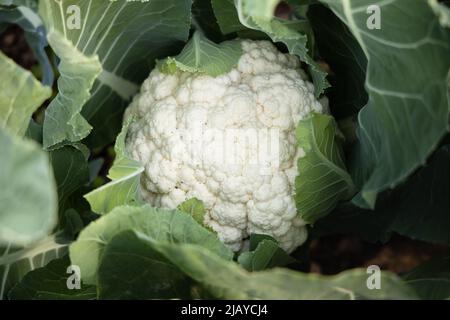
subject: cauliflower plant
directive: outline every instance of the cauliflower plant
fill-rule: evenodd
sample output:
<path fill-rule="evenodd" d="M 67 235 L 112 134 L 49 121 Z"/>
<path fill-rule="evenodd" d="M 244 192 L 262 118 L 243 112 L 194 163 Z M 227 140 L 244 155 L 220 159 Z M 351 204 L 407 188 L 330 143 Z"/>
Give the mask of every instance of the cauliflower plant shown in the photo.
<path fill-rule="evenodd" d="M 308 238 L 305 223 L 297 213 L 294 198 L 294 181 L 297 174 L 297 161 L 303 151 L 297 147 L 295 136 L 296 124 L 313 112 L 324 113 L 327 109 L 314 97 L 314 87 L 307 79 L 296 56 L 282 53 L 270 42 L 241 40 L 242 54 L 236 66 L 228 73 L 215 77 L 199 73 L 184 72 L 179 70 L 171 74 L 166 74 L 155 68 L 127 110 L 126 118 L 133 116 L 134 120 L 130 126 L 126 142 L 126 151 L 146 168 L 141 178 L 141 192 L 144 199 L 154 206 L 174 208 L 188 199 L 195 198 L 202 200 L 206 209 L 204 223 L 215 231 L 220 239 L 234 251 L 241 250 L 246 239 L 252 233 L 269 235 L 276 239 L 282 248 L 290 253 Z M 193 161 L 189 154 L 186 135 L 196 130 L 215 129 L 223 131 L 229 129 L 252 129 L 277 129 L 279 136 L 279 162 L 263 172 L 243 158 L 232 165 L 208 160 L 219 150 L 201 147 L 205 161 Z M 257 152 L 259 142 L 250 146 L 244 139 L 237 139 L 233 142 L 237 149 L 244 149 L 251 153 Z M 197 145 L 208 146 L 211 142 L 211 137 L 204 137 L 202 141 L 196 141 Z"/>

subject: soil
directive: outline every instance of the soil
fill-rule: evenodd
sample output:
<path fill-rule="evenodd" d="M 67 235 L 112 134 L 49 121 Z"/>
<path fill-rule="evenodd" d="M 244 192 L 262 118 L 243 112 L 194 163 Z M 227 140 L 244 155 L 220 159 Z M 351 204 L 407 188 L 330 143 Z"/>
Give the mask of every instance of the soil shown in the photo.
<path fill-rule="evenodd" d="M 387 244 L 374 244 L 363 241 L 357 237 L 341 235 L 343 236 L 328 236 L 311 242 L 310 252 L 311 272 L 326 274 L 336 274 L 344 270 L 372 265 L 377 265 L 384 270 L 389 270 L 398 274 L 407 272 L 426 261 L 434 257 L 450 255 L 450 246 L 435 245 L 413 240 L 399 236 L 394 236 Z M 31 50 L 27 44 L 22 30 L 16 26 L 10 26 L 0 37 L 0 50 L 24 68 L 31 69 L 37 62 Z M 277 9 L 280 16 L 285 16 L 287 15 L 285 6 Z"/>
<path fill-rule="evenodd" d="M 0 50 L 5 54 L 12 59 L 17 63 L 26 69 L 30 70 L 37 62 L 32 52 L 27 43 L 25 38 L 24 33 L 20 27 L 12 25 L 0 36 Z"/>
<path fill-rule="evenodd" d="M 421 264 L 433 258 L 450 255 L 450 246 L 431 244 L 396 235 L 391 240 L 385 244 L 375 244 L 364 241 L 357 237 L 342 235 L 340 236 L 328 236 L 312 241 L 310 249 L 311 272 L 326 274 L 335 274 L 348 269 L 359 267 L 366 267 L 372 265 L 377 265 L 383 270 L 388 270 L 398 274 L 406 273 Z"/>

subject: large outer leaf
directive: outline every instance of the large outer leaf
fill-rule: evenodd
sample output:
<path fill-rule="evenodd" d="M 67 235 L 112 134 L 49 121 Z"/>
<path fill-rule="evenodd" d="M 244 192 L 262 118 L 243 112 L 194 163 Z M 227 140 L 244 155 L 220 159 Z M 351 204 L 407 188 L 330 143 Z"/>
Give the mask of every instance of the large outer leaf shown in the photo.
<path fill-rule="evenodd" d="M 412 238 L 435 243 L 450 244 L 450 214 L 450 199 L 448 193 L 450 189 L 450 145 L 445 145 L 434 153 L 426 165 L 408 179 L 407 183 L 401 185 L 391 192 L 385 193 L 379 198 L 375 211 L 358 208 L 351 204 L 342 204 L 331 214 L 317 222 L 310 234 L 318 236 L 326 234 L 345 233 L 356 234 L 370 241 L 387 240 L 393 231 Z"/>
<path fill-rule="evenodd" d="M 360 195 L 355 201 L 358 205 L 373 208 L 379 192 L 396 186 L 415 170 L 424 163 L 448 129 L 449 112 L 448 79 L 450 64 L 450 32 L 442 28 L 427 2 L 422 0 L 400 0 L 386 1 L 379 4 L 381 11 L 381 29 L 370 30 L 365 26 L 369 16 L 366 12 L 367 7 L 374 2 L 369 0 L 320 0 L 328 5 L 347 25 L 359 43 L 368 59 L 366 86 L 369 96 L 369 102 L 359 115 L 359 130 L 360 146 L 356 150 L 355 159 L 352 165 L 353 174 L 358 185 L 362 187 Z"/>
<path fill-rule="evenodd" d="M 249 273 L 233 262 L 224 260 L 204 248 L 190 244 L 178 244 L 163 243 L 153 247 L 168 259 L 181 270 L 195 280 L 209 288 L 212 294 L 218 298 L 235 299 L 412 299 L 416 298 L 414 292 L 395 275 L 388 273 L 381 273 L 381 290 L 368 290 L 367 285 L 368 274 L 363 270 L 353 270 L 344 272 L 336 276 L 322 276 L 314 274 L 305 274 L 286 269 L 275 269 Z"/>
<path fill-rule="evenodd" d="M 246 28 L 263 32 L 269 36 L 275 42 L 281 42 L 286 46 L 291 54 L 298 55 L 301 60 L 308 64 L 309 68 L 315 87 L 315 92 L 316 96 L 320 96 L 329 85 L 326 79 L 326 73 L 320 69 L 308 52 L 307 37 L 304 33 L 300 33 L 293 27 L 298 25 L 290 21 L 278 19 L 273 17 L 273 9 L 278 1 L 234 0 L 235 10 L 232 9 L 232 0 L 213 0 L 212 2 L 215 13 L 222 31 L 226 33 L 230 32 L 239 31 Z"/>
<path fill-rule="evenodd" d="M 107 215 L 102 217 L 85 228 L 81 233 L 77 241 L 70 246 L 70 256 L 72 263 L 79 266 L 82 271 L 82 279 L 88 284 L 95 284 L 97 277 L 97 272 L 103 253 L 104 248 L 111 239 L 117 234 L 123 231 L 130 230 L 134 230 L 143 234 L 159 242 L 190 243 L 197 243 L 225 258 L 231 258 L 232 254 L 217 238 L 214 234 L 208 231 L 199 225 L 189 216 L 176 210 L 172 210 L 156 209 L 146 205 L 141 207 L 122 206 L 115 209 Z"/>
<path fill-rule="evenodd" d="M 49 98 L 52 92 L 51 89 L 40 84 L 29 71 L 25 70 L 19 66 L 13 61 L 0 52 L 0 81 L 2 84 L 2 88 L 0 92 L 0 128 L 6 128 L 11 132 L 21 136 L 25 134 L 33 112 L 47 99 Z"/>
<path fill-rule="evenodd" d="M 0 128 L 0 183 L 1 187 L 0 194 L 0 245 L 13 243 L 19 245 L 29 244 L 47 235 L 56 224 L 57 216 L 57 199 L 55 183 L 47 155 L 33 142 L 20 140 L 7 134 L 4 130 Z"/>
<path fill-rule="evenodd" d="M 66 254 L 63 258 L 53 260 L 46 265 L 42 267 L 29 272 L 22 280 L 11 289 L 8 295 L 8 298 L 14 300 L 92 300 L 97 297 L 96 286 L 90 286 L 80 283 L 80 288 L 68 289 L 67 284 L 68 277 L 74 275 L 66 272 L 70 264 L 70 260 Z"/>
<path fill-rule="evenodd" d="M 309 5 L 308 17 L 314 31 L 314 37 L 320 57 L 329 65 L 332 71 L 328 76 L 331 86 L 327 91 L 327 97 L 329 98 L 330 108 L 334 117 L 338 119 L 354 115 L 363 107 L 367 104 L 368 97 L 364 87 L 364 82 L 366 75 L 367 59 L 358 43 L 345 24 L 328 8 L 320 4 Z"/>
<path fill-rule="evenodd" d="M 301 217 L 307 222 L 312 223 L 325 216 L 332 211 L 338 202 L 343 199 L 349 198 L 353 195 L 354 187 L 352 180 L 346 169 L 343 152 L 340 139 L 337 135 L 337 127 L 332 117 L 328 115 L 314 114 L 299 123 L 297 130 L 297 144 L 305 152 L 304 156 L 298 159 L 298 168 L 299 174 L 296 178 L 295 183 L 295 199 L 298 211 Z"/>
<path fill-rule="evenodd" d="M 25 248 L 15 247 L 10 244 L 0 247 L 0 299 L 4 299 L 11 287 L 17 283 L 29 272 L 37 268 L 43 267 L 49 262 L 64 255 L 67 251 L 67 245 L 62 243 L 57 243 L 54 236 L 49 236 L 39 241 L 33 245 Z"/>
<path fill-rule="evenodd" d="M 146 2 L 134 1 L 63 0 L 59 1 L 40 1 L 40 12 L 50 35 L 56 31 L 76 48 L 80 55 L 87 57 L 98 56 L 102 72 L 93 85 L 91 96 L 85 104 L 81 99 L 68 110 L 61 108 L 54 108 L 53 120 L 47 117 L 46 122 L 53 121 L 54 131 L 48 129 L 44 136 L 44 145 L 51 146 L 67 140 L 72 141 L 84 138 L 91 132 L 87 122 L 83 123 L 78 113 L 83 106 L 83 116 L 94 128 L 94 136 L 90 137 L 90 145 L 102 146 L 111 142 L 120 129 L 122 113 L 132 95 L 138 90 L 140 82 L 146 77 L 153 64 L 154 59 L 164 57 L 175 52 L 183 42 L 187 40 L 190 23 L 190 0 L 155 0 Z M 69 5 L 77 5 L 81 12 L 81 29 L 68 29 L 65 20 L 71 15 L 65 15 Z M 60 57 L 70 68 L 69 73 L 63 76 L 63 82 L 70 79 L 81 65 L 70 55 Z M 68 124 L 67 113 L 77 118 L 77 122 Z M 60 95 L 67 95 L 72 92 L 67 88 L 60 88 Z M 89 76 L 83 76 L 86 83 L 89 77 L 97 78 L 93 71 Z M 79 88 L 87 91 L 87 85 Z M 66 127 L 66 130 L 61 130 L 60 126 Z M 49 39 L 50 45 L 55 45 Z M 62 53 L 57 51 L 58 56 Z"/>
<path fill-rule="evenodd" d="M 428 163 L 411 178 L 405 186 L 401 186 L 394 192 L 394 196 L 391 201 L 387 201 L 385 205 L 386 214 L 394 218 L 391 229 L 396 232 L 414 239 L 418 239 L 434 243 L 439 243 L 450 244 L 450 200 L 449 196 L 450 184 L 450 144 L 438 149 Z"/>
<path fill-rule="evenodd" d="M 105 248 L 100 266 L 98 272 L 99 299 L 146 299 L 189 298 L 192 284 L 192 280 L 190 279 L 168 260 L 155 249 L 159 243 L 143 234 L 129 230 L 118 234 L 112 238 Z"/>

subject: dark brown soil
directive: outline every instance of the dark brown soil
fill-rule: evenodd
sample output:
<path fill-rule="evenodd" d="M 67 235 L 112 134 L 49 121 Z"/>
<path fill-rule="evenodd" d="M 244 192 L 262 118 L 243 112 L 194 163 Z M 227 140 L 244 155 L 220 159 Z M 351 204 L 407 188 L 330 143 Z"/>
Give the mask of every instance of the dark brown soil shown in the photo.
<path fill-rule="evenodd" d="M 349 236 L 331 236 L 312 241 L 310 253 L 311 265 L 311 272 L 326 274 L 335 274 L 348 269 L 359 267 L 365 267 L 371 265 L 377 265 L 383 270 L 389 270 L 398 274 L 401 274 L 409 271 L 415 267 L 435 257 L 446 256 L 450 255 L 450 246 L 436 245 L 414 240 L 399 236 L 395 236 L 387 243 L 383 245 L 379 244 L 374 244 L 363 241 L 357 237 Z"/>
<path fill-rule="evenodd" d="M 0 50 L 17 63 L 26 69 L 31 69 L 37 62 L 25 39 L 24 33 L 20 27 L 13 25 L 6 30 L 0 37 Z"/>

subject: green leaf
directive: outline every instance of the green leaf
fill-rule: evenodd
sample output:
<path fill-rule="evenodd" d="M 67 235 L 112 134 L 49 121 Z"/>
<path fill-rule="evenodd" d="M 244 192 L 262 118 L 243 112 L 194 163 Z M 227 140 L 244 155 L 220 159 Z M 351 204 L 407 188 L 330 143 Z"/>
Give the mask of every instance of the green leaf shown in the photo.
<path fill-rule="evenodd" d="M 2 84 L 2 89 L 0 92 L 0 128 L 7 128 L 9 132 L 22 136 L 24 135 L 26 131 L 33 113 L 40 107 L 42 103 L 50 97 L 52 92 L 51 88 L 41 85 L 30 72 L 20 67 L 16 63 L 0 52 L 0 80 Z"/>
<path fill-rule="evenodd" d="M 53 229 L 57 220 L 57 197 L 55 183 L 47 156 L 34 142 L 21 140 L 8 134 L 0 127 L 0 161 L 1 165 L 0 176 L 0 184 L 2 188 L 0 195 L 0 245 L 12 243 L 19 245 L 27 245 L 45 236 Z"/>
<path fill-rule="evenodd" d="M 417 295 L 401 279 L 391 273 L 381 272 L 381 290 L 369 290 L 367 284 L 369 275 L 364 270 L 358 269 L 344 272 L 335 276 L 322 276 L 314 274 L 306 274 L 286 269 L 278 268 L 266 271 L 247 272 L 234 262 L 225 260 L 206 249 L 196 245 L 188 244 L 180 244 L 162 243 L 154 248 L 162 254 L 181 270 L 193 279 L 207 287 L 215 297 L 229 299 L 288 299 L 292 300 L 303 299 L 403 299 L 414 299 Z"/>
<path fill-rule="evenodd" d="M 340 205 L 333 213 L 317 222 L 312 229 L 313 236 L 320 236 L 328 234 L 356 234 L 369 241 L 386 241 L 394 231 L 408 237 L 434 243 L 450 244 L 450 235 L 448 231 L 450 227 L 450 199 L 448 195 L 450 188 L 450 145 L 445 145 L 435 152 L 426 165 L 408 179 L 408 181 L 389 193 L 385 192 L 380 196 L 374 211 L 359 208 L 347 203 Z"/>
<path fill-rule="evenodd" d="M 407 284 L 413 288 L 421 299 L 433 300 L 448 299 L 450 298 L 450 257 L 443 258 L 436 258 L 414 269 L 403 276 L 403 278 Z"/>
<path fill-rule="evenodd" d="M 0 246 L 0 299 L 4 299 L 11 288 L 17 283 L 29 272 L 37 268 L 41 268 L 54 259 L 61 257 L 67 252 L 67 244 L 56 242 L 56 236 L 52 235 L 38 241 L 30 247 L 15 247 L 10 243 L 4 246 Z"/>
<path fill-rule="evenodd" d="M 261 242 L 266 240 L 275 242 L 276 243 L 278 242 L 272 237 L 268 235 L 262 234 L 251 234 L 249 240 L 249 250 L 252 251 L 256 250 L 258 246 Z"/>
<path fill-rule="evenodd" d="M 296 134 L 298 147 L 304 151 L 304 156 L 299 158 L 298 163 L 298 168 L 299 174 L 296 178 L 295 183 L 295 199 L 298 211 L 301 217 L 307 222 L 312 223 L 325 216 L 331 212 L 339 201 L 344 199 L 349 198 L 353 195 L 354 189 L 352 180 L 346 169 L 342 147 L 336 132 L 337 128 L 333 118 L 328 115 L 314 114 L 299 123 Z"/>
<path fill-rule="evenodd" d="M 132 230 L 142 233 L 158 242 L 189 243 L 197 243 L 214 252 L 223 258 L 231 259 L 233 253 L 221 243 L 214 234 L 208 231 L 199 225 L 189 216 L 176 210 L 157 209 L 146 205 L 141 207 L 133 207 L 127 206 L 119 207 L 89 225 L 81 232 L 77 241 L 70 246 L 70 256 L 72 263 L 79 266 L 83 272 L 82 279 L 88 284 L 95 284 L 97 277 L 97 273 L 104 249 L 110 240 L 117 234 L 123 231 Z"/>
<path fill-rule="evenodd" d="M 221 30 L 223 34 L 227 34 L 238 31 L 244 30 L 246 28 L 240 23 L 236 8 L 234 4 L 234 0 L 211 0 L 212 7 L 218 23 Z"/>
<path fill-rule="evenodd" d="M 62 258 L 57 259 L 52 261 L 45 266 L 34 270 L 26 274 L 22 280 L 12 288 L 7 297 L 13 300 L 91 300 L 95 299 L 97 295 L 95 286 L 91 286 L 80 283 L 80 288 L 68 289 L 69 277 L 74 275 L 73 272 L 67 272 L 70 265 L 70 261 L 67 255 Z"/>
<path fill-rule="evenodd" d="M 139 192 L 140 180 L 140 174 L 144 171 L 144 167 L 138 162 L 134 160 L 126 154 L 125 145 L 126 137 L 130 123 L 134 120 L 130 117 L 122 128 L 122 131 L 117 138 L 115 148 L 116 158 L 113 165 L 108 174 L 108 176 L 112 181 L 92 191 L 84 196 L 89 203 L 93 211 L 99 214 L 103 214 L 107 213 L 116 207 L 122 205 L 132 205 L 141 203 Z"/>
<path fill-rule="evenodd" d="M 322 71 L 308 53 L 307 36 L 299 32 L 294 28 L 299 25 L 297 22 L 278 19 L 272 16 L 268 17 L 266 13 L 271 11 L 275 1 L 235 0 L 235 11 L 230 10 L 230 0 L 213 0 L 213 8 L 222 31 L 235 31 L 242 30 L 242 28 L 238 29 L 235 20 L 237 10 L 237 15 L 241 24 L 247 28 L 263 32 L 269 36 L 275 42 L 281 42 L 286 46 L 291 54 L 298 55 L 301 60 L 308 64 L 310 73 L 314 83 L 316 96 L 320 96 L 329 85 L 326 79 L 326 73 Z M 225 12 L 220 11 L 223 7 L 227 8 Z M 226 25 L 230 23 L 233 27 L 231 28 Z"/>
<path fill-rule="evenodd" d="M 28 126 L 27 130 L 25 134 L 25 138 L 32 140 L 38 143 L 38 144 L 42 144 L 42 125 L 39 124 L 33 119 L 32 118 Z"/>
<path fill-rule="evenodd" d="M 308 17 L 314 31 L 315 39 L 320 57 L 329 65 L 332 72 L 328 76 L 331 86 L 327 91 L 327 95 L 333 115 L 337 119 L 352 116 L 367 104 L 368 96 L 364 86 L 366 74 L 367 59 L 358 43 L 345 24 L 329 9 L 324 6 L 319 4 L 309 6 Z"/>
<path fill-rule="evenodd" d="M 335 210 L 325 217 L 317 221 L 309 231 L 309 238 L 314 239 L 329 235 L 340 235 L 345 234 L 358 236 L 367 241 L 372 242 L 379 242 L 384 243 L 390 239 L 392 233 L 390 229 L 394 216 L 390 216 L 387 211 L 383 211 L 382 208 L 373 210 L 363 209 L 351 203 L 344 202 L 338 205 Z"/>
<path fill-rule="evenodd" d="M 80 231 L 86 226 L 81 216 L 77 210 L 71 208 L 63 212 L 60 224 L 60 228 L 64 231 L 62 235 L 65 239 L 75 240 Z"/>
<path fill-rule="evenodd" d="M 54 76 L 53 69 L 45 49 L 48 45 L 45 32 L 42 21 L 35 11 L 37 4 L 34 0 L 26 2 L 18 7 L 14 7 L 0 8 L 0 26 L 8 24 L 15 24 L 20 26 L 25 32 L 25 38 L 39 64 L 42 71 L 42 83 L 47 86 L 52 86 L 54 81 Z"/>
<path fill-rule="evenodd" d="M 280 248 L 276 240 L 266 235 L 252 235 L 250 237 L 250 251 L 241 253 L 238 258 L 238 262 L 242 267 L 248 271 L 259 271 L 276 267 L 282 267 L 290 264 L 296 262 L 295 258 L 290 257 L 289 254 Z"/>
<path fill-rule="evenodd" d="M 212 0 L 194 0 L 192 7 L 192 22 L 196 29 L 201 30 L 208 35 L 208 38 L 217 43 L 218 43 L 226 39 L 225 38 L 222 33 L 216 19 L 212 6 Z"/>
<path fill-rule="evenodd" d="M 322 0 L 345 22 L 368 58 L 366 89 L 369 95 L 369 101 L 359 114 L 359 145 L 354 151 L 354 155 L 350 169 L 356 183 L 362 190 L 354 202 L 363 207 L 374 208 L 379 192 L 395 187 L 406 180 L 408 176 L 425 163 L 427 158 L 437 147 L 439 142 L 448 131 L 449 105 L 450 35 L 450 30 L 442 29 L 437 18 L 426 1 L 420 0 L 403 1 L 395 0 L 380 4 L 382 29 L 368 30 L 366 8 L 374 2 L 367 0 L 360 0 L 357 5 L 349 0 Z"/>
<path fill-rule="evenodd" d="M 39 11 L 48 32 L 49 42 L 61 60 L 61 66 L 65 67 L 61 81 L 59 97 L 55 101 L 66 102 L 60 106 L 55 104 L 47 117 L 44 132 L 45 147 L 51 147 L 67 141 L 75 142 L 87 137 L 93 126 L 93 132 L 86 143 L 93 147 L 102 147 L 113 141 L 121 126 L 122 114 L 130 99 L 139 90 L 139 85 L 148 75 L 154 64 L 155 58 L 162 58 L 175 53 L 187 39 L 190 23 L 190 14 L 191 0 L 157 0 L 145 2 L 135 1 L 63 0 L 59 1 L 39 1 Z M 69 23 L 76 23 L 78 16 L 73 11 L 67 10 L 69 6 L 78 6 L 80 10 L 80 28 L 69 28 Z"/>
<path fill-rule="evenodd" d="M 68 208 L 68 200 L 71 195 L 85 185 L 89 180 L 89 169 L 85 152 L 82 145 L 72 145 L 54 150 L 49 153 L 52 166 L 53 169 L 57 187 L 59 202 L 59 212 L 62 213 Z"/>
<path fill-rule="evenodd" d="M 190 215 L 195 221 L 201 225 L 205 224 L 204 223 L 205 210 L 204 205 L 202 201 L 197 199 L 198 198 L 192 198 L 190 199 L 185 201 L 178 206 L 177 209 Z"/>
<path fill-rule="evenodd" d="M 178 70 L 193 73 L 203 73 L 215 77 L 228 72 L 237 64 L 242 54 L 242 50 L 240 42 L 236 40 L 226 41 L 218 45 L 206 38 L 201 32 L 197 31 L 190 40 L 179 55 L 165 59 L 159 63 L 159 67 L 162 72 L 169 73 L 173 73 Z"/>
<path fill-rule="evenodd" d="M 282 1 L 278 0 L 268 0 L 263 2 L 259 0 L 246 0 L 241 2 L 244 9 L 249 15 L 267 20 L 272 19 L 275 13 L 276 6 Z"/>
<path fill-rule="evenodd" d="M 101 66 L 98 56 L 92 56 L 88 57 L 78 50 L 67 40 L 59 33 L 50 28 L 48 35 L 48 40 L 53 49 L 60 59 L 59 70 L 61 76 L 58 80 L 58 87 L 59 93 L 52 101 L 46 110 L 43 128 L 43 144 L 45 149 L 54 149 L 69 143 L 75 143 L 86 137 L 90 132 L 92 128 L 88 122 L 82 117 L 80 113 L 83 106 L 90 98 L 90 91 L 96 78 L 100 74 Z"/>
<path fill-rule="evenodd" d="M 326 78 L 327 76 L 326 72 L 322 71 L 319 66 L 308 53 L 307 46 L 308 48 L 307 40 L 307 36 L 299 33 L 293 29 L 289 28 L 289 23 L 283 20 L 276 19 L 269 21 L 262 20 L 254 18 L 254 24 L 249 24 L 251 20 L 247 20 L 246 26 L 252 26 L 252 29 L 263 31 L 275 42 L 280 42 L 286 45 L 290 53 L 299 56 L 300 60 L 306 63 L 307 65 L 315 87 L 315 96 L 318 97 L 323 94 L 325 90 L 330 86 Z"/>
<path fill-rule="evenodd" d="M 436 151 L 426 166 L 422 168 L 414 175 L 409 179 L 408 183 L 399 187 L 394 193 L 391 201 L 385 203 L 386 214 L 394 217 L 391 227 L 391 230 L 414 239 L 418 239 L 434 243 L 450 244 L 450 236 L 449 232 L 450 228 L 450 201 L 448 191 L 450 188 L 450 145 L 446 145 Z"/>
<path fill-rule="evenodd" d="M 192 284 L 192 280 L 187 277 L 175 266 L 154 248 L 158 246 L 158 242 L 142 234 L 129 230 L 121 233 L 113 237 L 104 250 L 103 257 L 98 271 L 99 295 L 99 299 L 152 299 L 189 298 Z"/>

